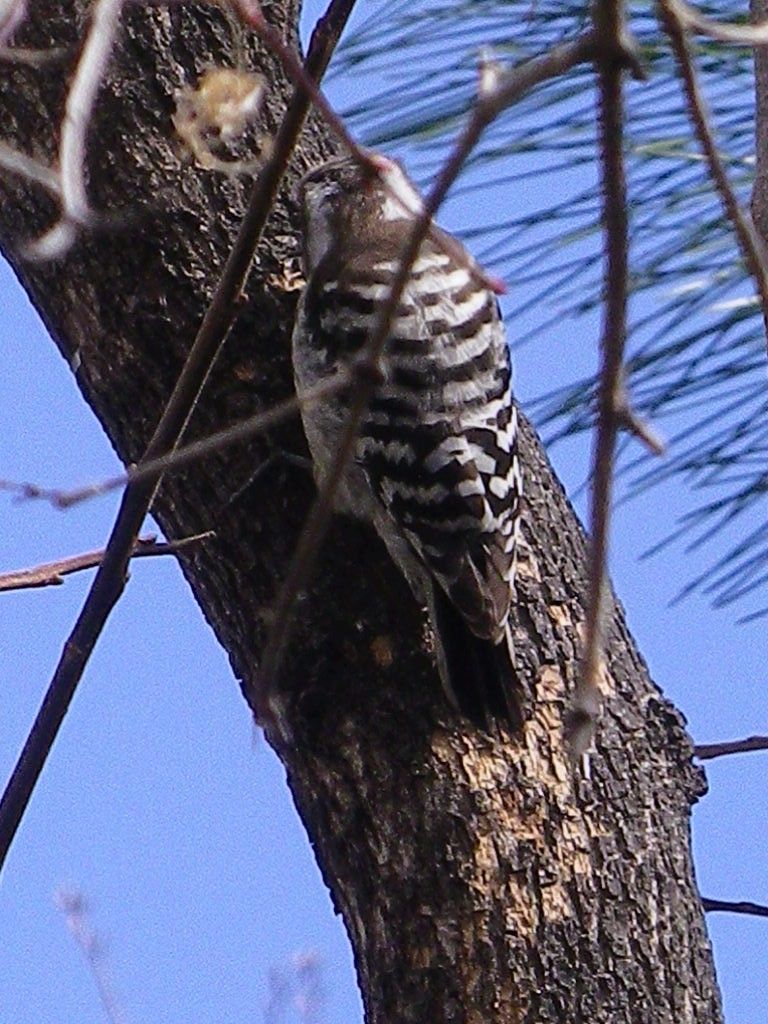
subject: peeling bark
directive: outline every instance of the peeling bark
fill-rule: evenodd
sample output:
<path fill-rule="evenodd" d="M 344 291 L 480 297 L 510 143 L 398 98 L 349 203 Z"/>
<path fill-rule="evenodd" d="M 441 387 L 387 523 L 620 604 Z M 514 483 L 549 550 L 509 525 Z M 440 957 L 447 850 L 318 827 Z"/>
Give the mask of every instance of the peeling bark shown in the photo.
<path fill-rule="evenodd" d="M 705 789 L 681 717 L 651 682 L 617 603 L 612 610 L 603 684 L 606 703 L 590 780 L 571 770 L 561 739 L 561 721 L 574 680 L 585 589 L 583 534 L 533 432 L 524 428 L 528 551 L 521 564 L 515 639 L 532 715 L 522 738 L 481 735 L 447 706 L 425 647 L 422 615 L 376 539 L 358 525 L 338 520 L 302 606 L 283 681 L 291 738 L 278 752 L 334 901 L 350 934 L 369 1023 L 610 1022 L 719 1022 L 719 996 L 691 862 L 689 807 Z M 60 264 L 27 264 L 20 245 L 49 225 L 56 209 L 38 190 L 19 181 L 0 180 L 0 242 L 123 462 L 138 458 L 188 349 L 243 209 L 246 186 L 189 165 L 171 133 L 174 92 L 206 67 L 227 61 L 231 29 L 215 7 L 187 4 L 158 8 L 127 7 L 124 30 L 90 136 L 89 187 L 96 206 L 126 213 L 121 229 L 84 236 Z M 217 539 L 178 557 L 185 575 L 240 680 L 252 683 L 273 599 L 313 490 L 308 474 L 278 459 L 251 484 L 252 473 L 276 449 L 304 450 L 299 426 L 294 424 L 246 448 L 217 455 L 165 483 L 153 509 L 169 539 L 215 529 Z M 295 300 L 296 216 L 286 188 L 249 281 L 240 314 L 197 412 L 189 435 L 199 436 L 268 405 L 291 390 L 288 344 Z M 52 160 L 64 86 L 59 72 L 15 66 L 0 77 L 0 122 L 4 139 L 41 159 Z M 76 42 L 84 9 L 40 0 L 19 42 L 28 47 Z M 274 61 L 253 46 L 251 58 L 272 86 L 263 129 L 274 131 L 289 89 Z M 321 126 L 310 121 L 293 175 L 332 149 Z M 294 0 L 276 0 L 267 10 L 294 39 Z"/>

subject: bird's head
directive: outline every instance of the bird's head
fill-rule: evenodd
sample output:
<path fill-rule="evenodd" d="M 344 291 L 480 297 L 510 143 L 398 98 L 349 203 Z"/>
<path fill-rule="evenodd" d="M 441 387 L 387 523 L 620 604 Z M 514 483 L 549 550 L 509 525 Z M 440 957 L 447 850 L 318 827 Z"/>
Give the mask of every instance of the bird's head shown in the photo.
<path fill-rule="evenodd" d="M 370 165 L 364 166 L 350 156 L 337 157 L 309 171 L 297 185 L 297 197 L 301 207 L 303 222 L 303 253 L 305 274 L 310 276 L 328 252 L 337 248 L 341 239 L 348 244 L 375 238 L 391 222 L 412 220 L 423 208 L 421 196 L 398 163 L 377 154 L 369 154 Z"/>

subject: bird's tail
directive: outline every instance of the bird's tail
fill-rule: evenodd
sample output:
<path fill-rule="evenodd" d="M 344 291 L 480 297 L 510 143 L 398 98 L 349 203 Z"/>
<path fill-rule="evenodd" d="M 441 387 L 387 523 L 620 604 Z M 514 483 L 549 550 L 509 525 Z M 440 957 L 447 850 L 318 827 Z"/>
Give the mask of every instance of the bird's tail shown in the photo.
<path fill-rule="evenodd" d="M 522 727 L 521 687 L 515 668 L 513 644 L 509 625 L 501 642 L 496 644 L 473 633 L 461 614 L 439 586 L 434 586 L 430 604 L 435 638 L 438 666 L 443 686 L 450 700 L 457 708 L 480 728 L 488 731 L 493 719 L 505 719 L 514 732 Z"/>

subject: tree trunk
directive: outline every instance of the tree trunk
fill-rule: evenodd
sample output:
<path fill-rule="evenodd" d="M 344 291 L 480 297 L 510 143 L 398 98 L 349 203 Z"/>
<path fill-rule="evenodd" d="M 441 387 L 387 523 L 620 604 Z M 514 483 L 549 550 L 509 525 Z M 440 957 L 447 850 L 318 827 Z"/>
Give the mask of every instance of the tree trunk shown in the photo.
<path fill-rule="evenodd" d="M 554 1022 L 719 1022 L 719 996 L 691 862 L 689 807 L 705 789 L 681 717 L 652 684 L 616 603 L 611 610 L 604 682 L 605 708 L 589 778 L 570 767 L 560 728 L 575 677 L 585 589 L 583 533 L 531 428 L 524 427 L 527 555 L 522 560 L 515 621 L 516 645 L 532 715 L 521 738 L 483 735 L 447 707 L 425 644 L 422 615 L 379 543 L 359 525 L 337 520 L 299 614 L 283 675 L 289 736 L 277 750 L 330 891 L 351 936 L 368 1021 L 372 1024 Z M 139 458 L 182 364 L 236 229 L 248 186 L 191 165 L 172 133 L 174 93 L 208 66 L 231 62 L 231 28 L 216 6 L 188 4 L 146 8 L 127 4 L 122 35 L 89 135 L 90 194 L 97 209 L 122 214 L 117 228 L 83 235 L 60 263 L 25 263 L 21 246 L 51 224 L 57 209 L 39 189 L 18 180 L 0 180 L 0 242 L 123 462 Z M 153 512 L 170 538 L 212 529 L 216 538 L 180 558 L 184 573 L 241 682 L 253 684 L 270 609 L 313 492 L 310 474 L 279 458 L 280 449 L 306 450 L 296 422 L 268 438 L 216 456 L 167 479 Z M 234 329 L 207 387 L 188 436 L 202 436 L 290 393 L 289 337 L 296 296 L 296 219 L 288 182 L 260 250 Z M 5 141 L 53 163 L 65 86 L 59 69 L 8 67 L 0 80 L 0 123 Z M 26 46 L 73 45 L 83 32 L 85 8 L 40 0 L 18 41 Z M 289 90 L 275 61 L 253 44 L 249 57 L 271 85 L 263 129 L 274 132 Z M 294 176 L 333 148 L 321 124 L 311 119 L 294 166 Z M 295 0 L 274 0 L 266 12 L 295 41 Z"/>

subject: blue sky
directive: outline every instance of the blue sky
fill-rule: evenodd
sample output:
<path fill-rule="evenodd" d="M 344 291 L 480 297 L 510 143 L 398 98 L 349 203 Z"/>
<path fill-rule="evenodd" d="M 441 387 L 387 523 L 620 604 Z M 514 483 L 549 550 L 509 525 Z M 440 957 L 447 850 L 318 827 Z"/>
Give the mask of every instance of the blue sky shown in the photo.
<path fill-rule="evenodd" d="M 61 885 L 80 888 L 93 906 L 92 922 L 107 944 L 111 974 L 127 1021 L 207 1022 L 265 1020 L 272 971 L 289 972 L 293 956 L 310 950 L 320 959 L 324 997 L 317 1024 L 335 1024 L 362 1019 L 348 944 L 325 891 L 277 761 L 254 728 L 227 663 L 172 560 L 152 559 L 134 565 L 127 592 L 109 622 L 34 797 L 0 881 L 0 1023 L 55 1021 L 101 1022 L 104 1018 L 93 983 L 52 897 Z M 675 547 L 650 560 L 638 561 L 639 552 L 666 533 L 691 499 L 676 482 L 621 507 L 616 516 L 610 571 L 640 648 L 662 690 L 686 713 L 694 739 L 704 742 L 767 731 L 765 625 L 737 626 L 733 610 L 714 612 L 699 594 L 670 609 L 667 602 L 704 561 Z M 72 486 L 114 473 L 116 457 L 9 269 L 0 268 L 0 346 L 4 369 L 0 381 L 0 476 Z M 752 754 L 710 764 L 710 793 L 694 810 L 694 845 L 701 890 L 712 897 L 768 901 L 764 826 L 768 755 Z M 0 775 L 10 771 L 90 581 L 83 574 L 46 591 L 0 595 Z M 117 507 L 115 496 L 64 512 L 0 497 L 0 570 L 24 566 L 103 545 Z M 712 914 L 709 920 L 729 1024 L 754 1024 L 768 1009 L 767 922 Z M 597 323 L 559 326 L 546 340 L 520 349 L 516 358 L 518 387 L 524 405 L 568 366 L 594 367 Z M 554 450 L 555 467 L 571 490 L 582 481 L 590 446 L 586 436 Z M 467 202 L 451 204 L 442 221 L 453 228 L 471 225 L 476 212 Z M 526 323 L 507 325 L 513 349 Z M 535 190 L 552 184 L 533 182 L 525 201 L 536 202 Z M 302 1019 L 288 1005 L 283 1021 Z"/>

